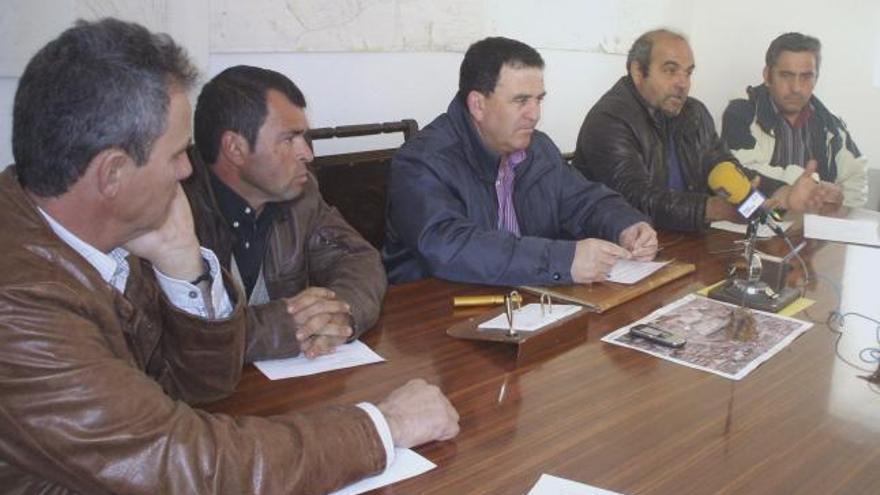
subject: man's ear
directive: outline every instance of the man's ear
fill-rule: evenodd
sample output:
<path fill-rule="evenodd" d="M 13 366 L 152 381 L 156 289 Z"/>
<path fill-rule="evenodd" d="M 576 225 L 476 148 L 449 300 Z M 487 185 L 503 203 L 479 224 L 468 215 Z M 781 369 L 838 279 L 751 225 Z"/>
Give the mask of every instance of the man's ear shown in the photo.
<path fill-rule="evenodd" d="M 116 198 L 122 190 L 126 180 L 130 178 L 131 173 L 136 165 L 131 157 L 125 152 L 117 148 L 108 148 L 95 155 L 87 167 L 87 171 L 83 178 L 93 181 L 99 194 L 102 198 L 111 199 Z"/>
<path fill-rule="evenodd" d="M 639 62 L 634 59 L 630 64 L 629 69 L 629 73 L 633 81 L 637 86 L 641 85 L 641 84 L 645 77 L 641 69 Z"/>
<path fill-rule="evenodd" d="M 473 118 L 478 122 L 482 122 L 484 114 L 486 101 L 486 96 L 475 90 L 473 90 L 468 93 L 466 101 L 468 109 Z"/>
<path fill-rule="evenodd" d="M 766 84 L 770 84 L 770 67 L 766 66 L 765 66 L 763 70 L 763 75 L 764 83 Z"/>
<path fill-rule="evenodd" d="M 250 147 L 247 141 L 242 135 L 230 130 L 225 130 L 221 136 L 220 143 L 220 148 L 219 152 L 226 161 L 240 167 L 244 165 L 247 157 L 251 152 Z"/>

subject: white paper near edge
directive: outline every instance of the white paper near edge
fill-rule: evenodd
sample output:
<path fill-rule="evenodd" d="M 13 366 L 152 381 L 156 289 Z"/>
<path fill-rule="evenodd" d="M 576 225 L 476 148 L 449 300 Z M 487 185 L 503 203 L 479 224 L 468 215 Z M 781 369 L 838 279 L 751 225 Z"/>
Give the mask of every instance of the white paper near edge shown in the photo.
<path fill-rule="evenodd" d="M 384 359 L 363 343 L 357 340 L 337 347 L 334 353 L 321 356 L 314 359 L 309 359 L 301 355 L 296 357 L 272 360 L 258 361 L 253 363 L 268 379 L 274 380 L 304 376 L 384 361 Z"/>
<path fill-rule="evenodd" d="M 435 464 L 410 449 L 395 448 L 395 462 L 381 474 L 354 483 L 332 493 L 329 495 L 356 495 L 420 475 L 435 468 Z"/>
<path fill-rule="evenodd" d="M 546 474 L 542 474 L 538 481 L 527 495 L 621 495 L 621 494 L 581 483 L 558 477 Z"/>

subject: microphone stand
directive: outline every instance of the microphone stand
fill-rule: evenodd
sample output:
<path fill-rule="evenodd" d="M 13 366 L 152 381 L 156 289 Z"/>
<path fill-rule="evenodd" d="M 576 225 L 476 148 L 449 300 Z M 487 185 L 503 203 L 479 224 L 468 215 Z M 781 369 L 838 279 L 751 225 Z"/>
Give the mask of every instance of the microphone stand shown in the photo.
<path fill-rule="evenodd" d="M 735 264 L 731 266 L 727 278 L 723 284 L 709 291 L 709 297 L 745 307 L 772 312 L 778 312 L 799 297 L 799 291 L 784 285 L 787 266 L 787 260 L 782 260 L 775 266 L 778 279 L 775 289 L 761 278 L 764 273 L 764 263 L 778 263 L 770 260 L 764 260 L 755 252 L 759 226 L 766 223 L 777 235 L 786 236 L 781 228 L 768 220 L 766 212 L 761 212 L 750 219 L 747 228 L 743 254 L 746 264 L 744 278 L 738 275 Z"/>

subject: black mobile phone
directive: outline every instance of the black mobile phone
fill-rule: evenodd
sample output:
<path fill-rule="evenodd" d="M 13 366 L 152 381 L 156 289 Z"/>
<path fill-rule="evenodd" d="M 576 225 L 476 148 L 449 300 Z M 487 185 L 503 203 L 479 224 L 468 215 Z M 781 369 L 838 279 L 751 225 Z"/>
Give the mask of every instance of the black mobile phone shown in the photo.
<path fill-rule="evenodd" d="M 650 324 L 637 324 L 630 328 L 630 334 L 634 336 L 639 337 L 664 346 L 675 348 L 682 348 L 686 343 L 686 339 L 682 336 L 676 334 L 665 330 Z"/>

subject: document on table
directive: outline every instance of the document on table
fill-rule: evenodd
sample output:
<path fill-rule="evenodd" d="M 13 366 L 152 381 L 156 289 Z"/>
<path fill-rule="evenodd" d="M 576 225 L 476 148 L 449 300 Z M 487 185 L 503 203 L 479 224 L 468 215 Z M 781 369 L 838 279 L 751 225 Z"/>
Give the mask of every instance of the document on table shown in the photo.
<path fill-rule="evenodd" d="M 357 482 L 331 493 L 331 495 L 356 495 L 422 474 L 435 468 L 435 464 L 409 449 L 395 448 L 395 462 L 386 469 L 383 473 Z"/>
<path fill-rule="evenodd" d="M 581 483 L 546 474 L 542 474 L 538 481 L 527 495 L 621 495 L 618 493 L 594 487 Z"/>
<path fill-rule="evenodd" d="M 804 214 L 804 237 L 809 238 L 873 246 L 880 246 L 880 213 L 871 210 L 852 208 L 845 217 L 840 218 L 811 214 Z"/>
<path fill-rule="evenodd" d="M 741 224 L 728 221 L 716 221 L 711 223 L 712 228 L 736 233 L 745 234 L 747 230 L 747 224 Z M 771 238 L 776 234 L 765 224 L 761 224 L 758 229 L 757 236 L 759 238 Z M 781 227 L 783 231 L 787 231 L 793 223 L 792 221 L 775 222 Z"/>
<path fill-rule="evenodd" d="M 620 259 L 615 264 L 610 271 L 607 281 L 625 284 L 633 284 L 638 282 L 663 267 L 671 261 L 648 262 Z"/>
<path fill-rule="evenodd" d="M 255 362 L 254 365 L 271 380 L 275 380 L 303 376 L 384 361 L 384 359 L 363 343 L 357 340 L 337 347 L 334 353 L 317 357 L 313 360 L 301 355 L 296 357 Z"/>
<path fill-rule="evenodd" d="M 513 315 L 514 329 L 518 331 L 534 331 L 539 329 L 544 326 L 562 319 L 582 309 L 580 305 L 571 305 L 553 304 L 551 311 L 550 305 L 546 305 L 544 310 L 541 309 L 541 304 L 533 303 L 513 311 Z M 500 315 L 480 324 L 478 328 L 483 329 L 499 329 L 508 330 L 510 326 L 505 312 Z"/>

